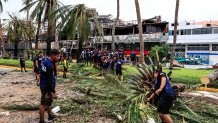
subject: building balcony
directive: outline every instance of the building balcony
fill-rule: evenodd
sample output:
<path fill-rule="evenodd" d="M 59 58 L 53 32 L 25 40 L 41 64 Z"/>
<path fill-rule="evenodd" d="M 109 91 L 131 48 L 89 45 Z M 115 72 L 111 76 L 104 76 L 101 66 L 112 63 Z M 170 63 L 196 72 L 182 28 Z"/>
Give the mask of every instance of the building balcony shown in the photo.
<path fill-rule="evenodd" d="M 169 38 L 168 33 L 164 33 L 166 34 L 164 35 L 161 33 L 158 33 L 154 34 L 143 34 L 143 38 L 144 42 L 167 42 L 167 41 Z M 130 35 L 115 35 L 114 40 L 115 38 L 115 43 L 131 43 L 140 42 L 139 39 L 139 35 L 137 34 L 134 34 Z M 95 40 L 95 43 L 103 43 L 101 42 L 107 43 L 111 43 L 112 41 L 112 36 L 105 36 L 102 38 L 101 39 L 98 35 Z"/>

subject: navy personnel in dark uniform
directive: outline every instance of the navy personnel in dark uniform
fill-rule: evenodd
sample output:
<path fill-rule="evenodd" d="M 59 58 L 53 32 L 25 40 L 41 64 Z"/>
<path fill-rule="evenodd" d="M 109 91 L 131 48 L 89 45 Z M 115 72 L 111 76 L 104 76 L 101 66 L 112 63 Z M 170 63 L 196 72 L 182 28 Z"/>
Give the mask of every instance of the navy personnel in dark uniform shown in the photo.
<path fill-rule="evenodd" d="M 51 121 L 55 119 L 56 118 L 51 112 L 51 107 L 53 100 L 53 98 L 56 98 L 56 93 L 55 89 L 56 83 L 54 79 L 56 79 L 56 75 L 55 64 L 58 60 L 59 51 L 57 50 L 52 50 L 48 59 L 44 59 L 44 61 L 42 63 L 41 69 L 40 74 L 41 72 L 40 78 L 40 82 L 41 98 L 41 102 L 39 110 L 40 119 L 40 123 L 44 123 L 44 117 L 45 109 L 47 109 L 48 113 L 48 120 Z"/>
<path fill-rule="evenodd" d="M 173 122 L 169 114 L 170 106 L 172 105 L 174 98 L 174 91 L 170 83 L 169 77 L 167 77 L 165 73 L 161 72 L 160 70 L 156 70 L 154 73 L 154 80 L 155 78 L 154 86 L 155 84 L 154 92 L 148 99 L 148 101 L 150 101 L 154 98 L 157 105 L 157 110 L 161 119 L 163 123 L 173 123 Z"/>

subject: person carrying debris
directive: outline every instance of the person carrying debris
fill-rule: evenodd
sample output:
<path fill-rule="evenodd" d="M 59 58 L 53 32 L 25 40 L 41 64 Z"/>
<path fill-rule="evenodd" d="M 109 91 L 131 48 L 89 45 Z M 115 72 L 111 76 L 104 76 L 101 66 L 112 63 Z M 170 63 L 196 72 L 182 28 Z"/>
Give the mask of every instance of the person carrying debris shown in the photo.
<path fill-rule="evenodd" d="M 55 71 L 55 67 L 54 62 L 55 64 L 58 60 L 59 51 L 57 50 L 52 50 L 48 59 L 44 59 L 44 61 L 42 63 L 40 79 L 40 83 L 41 97 L 41 103 L 39 108 L 40 122 L 38 123 L 44 123 L 44 117 L 45 109 L 47 109 L 48 113 L 48 120 L 51 121 L 55 119 L 57 117 L 53 115 L 51 111 L 51 106 L 53 101 L 54 100 L 52 99 L 57 97 L 56 94 L 54 82 Z"/>
<path fill-rule="evenodd" d="M 168 77 L 167 77 L 165 73 L 161 72 L 160 70 L 156 70 L 154 73 L 154 77 L 155 81 L 154 85 L 155 85 L 154 89 L 154 93 L 148 98 L 149 103 L 154 97 L 157 106 L 157 110 L 161 119 L 163 123 L 173 123 L 173 122 L 169 114 L 170 106 L 172 105 L 174 98 L 174 91 L 170 83 L 170 81 Z"/>

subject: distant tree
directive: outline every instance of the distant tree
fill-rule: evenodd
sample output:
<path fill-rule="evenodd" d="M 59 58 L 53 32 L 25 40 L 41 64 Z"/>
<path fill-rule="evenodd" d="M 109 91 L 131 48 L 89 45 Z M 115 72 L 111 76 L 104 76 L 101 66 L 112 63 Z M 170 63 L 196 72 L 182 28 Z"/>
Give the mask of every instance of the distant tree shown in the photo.
<path fill-rule="evenodd" d="M 38 49 L 38 45 L 39 33 L 41 26 L 42 22 L 47 22 L 48 26 L 47 31 L 47 40 L 46 38 L 47 46 L 47 54 L 49 55 L 51 48 L 51 42 L 54 41 L 55 37 L 56 24 L 56 20 L 54 16 L 51 16 L 51 14 L 59 8 L 62 4 L 57 0 L 30 0 L 28 4 L 23 8 L 20 11 L 20 12 L 25 11 L 27 11 L 34 7 L 33 11 L 32 12 L 30 17 L 33 19 L 37 19 L 36 20 L 38 24 L 36 36 L 36 49 Z M 26 1 L 28 0 L 24 0 Z"/>
<path fill-rule="evenodd" d="M 161 45 L 157 45 L 151 48 L 150 52 L 150 56 L 152 59 L 156 59 L 156 50 L 158 52 L 159 58 L 161 61 L 164 57 L 168 58 L 170 49 L 169 45 L 165 44 Z"/>
<path fill-rule="evenodd" d="M 27 24 L 25 20 L 23 20 L 19 19 L 16 15 L 13 15 L 9 14 L 9 15 L 11 19 L 8 24 L 7 26 L 7 30 L 8 38 L 10 41 L 14 43 L 14 57 L 17 58 L 18 56 L 18 46 L 19 42 L 25 40 L 25 39 L 32 40 L 32 39 L 34 36 L 34 26 L 29 24 L 28 22 Z"/>
<path fill-rule="evenodd" d="M 97 28 L 99 35 L 102 36 L 103 34 L 103 30 L 98 20 L 97 21 L 97 16 L 96 12 L 91 9 L 87 8 L 84 4 L 79 4 L 75 6 L 65 6 L 58 10 L 56 11 L 59 13 L 57 17 L 59 17 L 60 20 L 61 18 L 61 23 L 58 24 L 59 30 L 63 30 L 62 31 L 67 33 L 67 38 L 70 39 L 76 39 L 77 37 L 79 38 L 78 47 L 77 58 L 77 62 L 80 62 L 80 58 L 79 57 L 82 51 L 82 49 L 83 43 L 87 41 L 89 36 L 91 35 L 91 23 L 94 23 L 96 28 Z"/>

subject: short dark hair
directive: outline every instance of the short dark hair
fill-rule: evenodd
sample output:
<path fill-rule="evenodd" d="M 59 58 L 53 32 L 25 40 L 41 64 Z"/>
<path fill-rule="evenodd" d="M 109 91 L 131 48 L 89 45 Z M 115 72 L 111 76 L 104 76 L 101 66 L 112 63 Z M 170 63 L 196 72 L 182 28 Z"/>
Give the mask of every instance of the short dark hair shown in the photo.
<path fill-rule="evenodd" d="M 50 52 L 50 56 L 53 55 L 59 55 L 60 54 L 58 50 L 56 49 L 52 49 Z"/>
<path fill-rule="evenodd" d="M 44 52 L 40 51 L 39 50 L 39 54 Z"/>
<path fill-rule="evenodd" d="M 160 69 L 157 69 L 153 72 L 158 73 L 162 72 L 161 71 Z"/>

